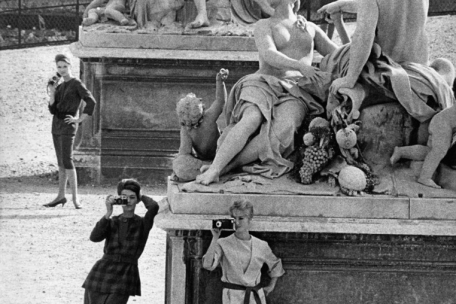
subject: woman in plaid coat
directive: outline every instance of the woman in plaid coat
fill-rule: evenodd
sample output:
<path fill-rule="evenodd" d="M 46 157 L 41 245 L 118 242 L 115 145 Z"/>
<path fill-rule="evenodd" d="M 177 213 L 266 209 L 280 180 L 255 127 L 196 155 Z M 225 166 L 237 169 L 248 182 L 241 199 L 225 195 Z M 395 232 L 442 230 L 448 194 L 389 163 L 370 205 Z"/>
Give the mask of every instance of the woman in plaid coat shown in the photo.
<path fill-rule="evenodd" d="M 156 215 L 159 209 L 158 203 L 146 196 L 140 194 L 140 185 L 135 179 L 125 179 L 118 183 L 117 191 L 119 196 L 127 200 L 122 205 L 123 211 L 122 215 L 111 217 L 114 205 L 122 202 L 113 196 L 108 196 L 106 200 L 107 213 L 97 223 L 90 236 L 90 241 L 99 242 L 105 240 L 104 255 L 93 267 L 83 285 L 85 289 L 84 304 L 126 304 L 130 296 L 141 295 L 139 274 L 137 262 L 144 249 Z M 136 205 L 142 200 L 148 211 L 143 218 L 134 213 Z"/>

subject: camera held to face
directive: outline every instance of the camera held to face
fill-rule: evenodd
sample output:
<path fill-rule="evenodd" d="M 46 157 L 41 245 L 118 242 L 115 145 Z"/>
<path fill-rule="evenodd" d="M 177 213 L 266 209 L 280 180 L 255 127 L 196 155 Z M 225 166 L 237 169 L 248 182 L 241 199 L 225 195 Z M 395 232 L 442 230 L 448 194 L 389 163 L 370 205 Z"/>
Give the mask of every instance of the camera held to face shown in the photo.
<path fill-rule="evenodd" d="M 114 205 L 128 205 L 128 199 L 124 197 L 117 197 L 119 198 L 115 198 L 113 203 L 111 204 Z"/>
<path fill-rule="evenodd" d="M 51 85 L 55 85 L 60 80 L 61 76 L 57 71 L 56 75 L 53 75 L 48 81 L 48 86 Z"/>
<path fill-rule="evenodd" d="M 233 219 L 214 219 L 216 220 L 212 220 L 212 228 L 214 228 L 226 230 L 235 230 L 235 226 L 234 221 Z"/>

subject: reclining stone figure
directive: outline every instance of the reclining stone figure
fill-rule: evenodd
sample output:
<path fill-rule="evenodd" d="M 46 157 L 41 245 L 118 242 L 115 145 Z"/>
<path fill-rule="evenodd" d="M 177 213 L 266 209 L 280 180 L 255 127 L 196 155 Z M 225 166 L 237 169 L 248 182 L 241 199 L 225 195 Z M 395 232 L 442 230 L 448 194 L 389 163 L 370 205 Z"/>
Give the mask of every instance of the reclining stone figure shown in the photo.
<path fill-rule="evenodd" d="M 196 182 L 206 185 L 218 181 L 219 177 L 233 169 L 260 160 L 261 163 L 249 167 L 251 171 L 269 177 L 277 177 L 291 170 L 294 164 L 286 158 L 294 151 L 294 135 L 307 115 L 318 115 L 324 112 L 322 99 L 315 98 L 297 85 L 297 80 L 305 76 L 309 82 L 318 86 L 327 75 L 312 67 L 314 46 L 319 53 L 326 55 L 336 49 L 336 45 L 327 37 L 319 27 L 296 14 L 296 0 L 282 0 L 277 4 L 273 17 L 266 19 L 262 19 L 256 23 L 254 34 L 259 56 L 260 70 L 243 78 L 232 88 L 225 110 L 228 126 L 224 131 L 213 163 L 208 167 L 204 167 L 205 172 L 197 177 Z"/>

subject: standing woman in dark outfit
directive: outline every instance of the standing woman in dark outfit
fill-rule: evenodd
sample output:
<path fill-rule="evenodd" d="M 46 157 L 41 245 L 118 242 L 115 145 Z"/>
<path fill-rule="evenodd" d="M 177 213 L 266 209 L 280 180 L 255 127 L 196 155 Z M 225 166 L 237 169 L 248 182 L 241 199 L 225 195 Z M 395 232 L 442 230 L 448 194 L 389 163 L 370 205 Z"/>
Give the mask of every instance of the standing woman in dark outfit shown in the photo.
<path fill-rule="evenodd" d="M 151 198 L 141 194 L 141 186 L 135 179 L 124 179 L 118 183 L 117 193 L 128 201 L 127 205 L 122 205 L 123 213 L 117 216 L 111 216 L 113 212 L 113 206 L 116 202 L 116 197 L 109 195 L 105 201 L 107 212 L 97 223 L 90 234 L 90 240 L 94 242 L 105 241 L 103 257 L 95 263 L 83 284 L 85 289 L 84 304 L 126 304 L 130 296 L 141 295 L 141 286 L 138 265 L 138 260 L 145 248 L 150 231 L 153 227 L 154 219 L 159 210 L 159 205 Z M 135 207 L 141 200 L 148 211 L 143 217 L 135 214 Z"/>
<path fill-rule="evenodd" d="M 64 80 L 62 83 L 48 86 L 50 96 L 49 103 L 49 111 L 53 114 L 52 129 L 53 140 L 58 162 L 59 172 L 59 191 L 57 196 L 52 202 L 42 205 L 46 207 L 54 207 L 60 204 L 64 205 L 68 201 L 65 197 L 67 181 L 69 181 L 72 193 L 73 202 L 76 209 L 81 209 L 82 205 L 79 202 L 77 190 L 77 176 L 73 161 L 73 148 L 74 140 L 78 125 L 93 113 L 96 102 L 91 93 L 79 79 L 73 77 L 70 69 L 71 65 L 70 59 L 66 56 L 62 54 L 58 54 L 55 58 L 58 72 Z M 78 116 L 78 110 L 81 103 L 81 99 L 85 101 L 86 105 L 82 114 Z"/>

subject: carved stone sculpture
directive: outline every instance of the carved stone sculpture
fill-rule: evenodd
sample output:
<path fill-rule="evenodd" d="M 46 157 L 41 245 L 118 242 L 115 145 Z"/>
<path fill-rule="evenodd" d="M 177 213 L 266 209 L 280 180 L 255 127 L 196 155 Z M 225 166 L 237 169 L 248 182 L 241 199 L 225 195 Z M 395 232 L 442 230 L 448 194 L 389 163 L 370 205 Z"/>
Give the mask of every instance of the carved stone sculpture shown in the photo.
<path fill-rule="evenodd" d="M 132 0 L 130 4 L 130 10 L 132 15 L 137 22 L 139 27 L 145 29 L 149 31 L 155 31 L 162 25 L 169 25 L 173 23 L 176 19 L 176 11 L 181 8 L 184 4 L 184 0 Z"/>

